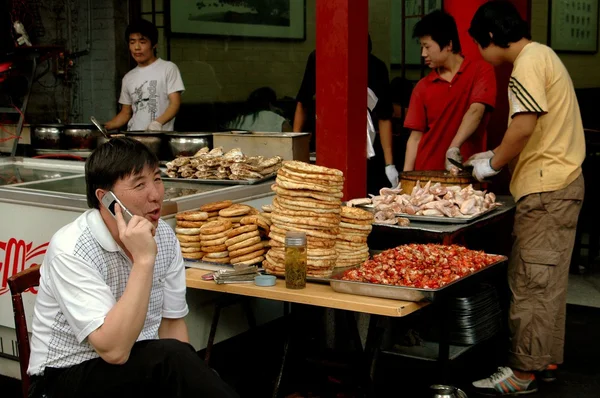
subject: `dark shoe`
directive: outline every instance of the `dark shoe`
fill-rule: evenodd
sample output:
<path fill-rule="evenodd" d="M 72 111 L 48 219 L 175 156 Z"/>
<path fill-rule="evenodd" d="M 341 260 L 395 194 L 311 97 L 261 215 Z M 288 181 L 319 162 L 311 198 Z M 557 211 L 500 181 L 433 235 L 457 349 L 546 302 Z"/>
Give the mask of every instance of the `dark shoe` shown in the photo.
<path fill-rule="evenodd" d="M 542 371 L 539 372 L 537 378 L 545 382 L 552 382 L 556 380 L 557 378 L 557 370 L 558 368 L 556 364 L 551 364 L 547 366 L 547 368 Z"/>

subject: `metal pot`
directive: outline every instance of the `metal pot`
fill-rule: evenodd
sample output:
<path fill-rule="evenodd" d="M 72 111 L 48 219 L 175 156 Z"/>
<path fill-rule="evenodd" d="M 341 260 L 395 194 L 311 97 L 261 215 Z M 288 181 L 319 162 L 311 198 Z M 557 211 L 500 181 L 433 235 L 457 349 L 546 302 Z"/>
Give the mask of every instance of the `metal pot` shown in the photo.
<path fill-rule="evenodd" d="M 468 398 L 465 392 L 453 386 L 443 385 L 433 385 L 429 387 L 434 393 L 433 398 Z"/>
<path fill-rule="evenodd" d="M 43 124 L 34 126 L 31 130 L 31 139 L 33 147 L 37 149 L 61 149 L 61 140 L 63 133 L 64 125 L 60 124 Z"/>
<path fill-rule="evenodd" d="M 163 135 L 161 132 L 145 131 L 126 131 L 122 133 L 126 136 L 136 140 L 146 145 L 150 151 L 156 155 L 160 160 L 162 157 L 162 149 Z"/>
<path fill-rule="evenodd" d="M 170 132 L 171 133 L 166 133 L 169 147 L 173 158 L 181 156 L 191 156 L 204 147 L 210 148 L 212 144 L 212 133 L 192 133 Z"/>
<path fill-rule="evenodd" d="M 90 124 L 71 124 L 66 126 L 65 126 L 63 138 L 63 148 L 69 150 L 94 150 L 97 144 L 97 139 L 100 134 L 94 126 Z"/>

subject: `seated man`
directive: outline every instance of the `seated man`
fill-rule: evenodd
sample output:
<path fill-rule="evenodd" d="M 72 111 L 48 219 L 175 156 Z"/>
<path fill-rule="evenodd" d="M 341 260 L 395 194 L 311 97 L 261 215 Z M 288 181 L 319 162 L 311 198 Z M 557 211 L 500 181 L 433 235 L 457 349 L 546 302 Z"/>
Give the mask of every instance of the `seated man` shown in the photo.
<path fill-rule="evenodd" d="M 31 354 L 28 372 L 32 377 L 31 397 L 121 397 L 144 396 L 179 397 L 237 397 L 236 393 L 205 365 L 188 342 L 188 333 L 184 317 L 187 313 L 184 265 L 179 245 L 172 228 L 160 219 L 164 190 L 157 159 L 143 144 L 128 138 L 115 138 L 95 150 L 86 162 L 85 172 L 89 210 L 61 229 L 53 236 L 41 267 L 41 276 L 32 325 Z M 128 223 L 124 218 L 125 210 L 115 205 L 115 218 L 102 203 L 102 199 L 111 190 L 133 216 Z"/>

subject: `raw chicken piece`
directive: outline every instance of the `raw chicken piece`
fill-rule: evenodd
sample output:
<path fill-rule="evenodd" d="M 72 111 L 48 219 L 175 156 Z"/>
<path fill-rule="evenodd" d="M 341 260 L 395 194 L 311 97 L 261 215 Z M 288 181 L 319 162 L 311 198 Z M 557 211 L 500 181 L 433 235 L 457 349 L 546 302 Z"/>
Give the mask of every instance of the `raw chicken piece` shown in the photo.
<path fill-rule="evenodd" d="M 372 202 L 370 198 L 358 198 L 356 199 L 352 199 L 346 202 L 346 206 L 351 207 L 359 205 L 371 204 Z"/>
<path fill-rule="evenodd" d="M 460 211 L 463 215 L 467 215 L 472 214 L 473 209 L 475 206 L 475 198 L 471 198 L 466 200 L 460 205 Z"/>
<path fill-rule="evenodd" d="M 426 209 L 428 210 L 423 210 L 422 213 L 425 216 L 443 216 L 443 215 L 439 210 L 435 209 Z"/>
<path fill-rule="evenodd" d="M 406 226 L 410 225 L 410 220 L 406 218 L 402 217 L 397 217 L 396 220 L 398 225 L 401 226 Z"/>

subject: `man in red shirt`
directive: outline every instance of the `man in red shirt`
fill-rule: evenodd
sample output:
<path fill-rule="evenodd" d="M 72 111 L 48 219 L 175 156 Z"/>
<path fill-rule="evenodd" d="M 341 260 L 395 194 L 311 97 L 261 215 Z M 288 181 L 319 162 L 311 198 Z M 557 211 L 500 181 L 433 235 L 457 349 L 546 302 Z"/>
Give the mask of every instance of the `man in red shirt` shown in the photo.
<path fill-rule="evenodd" d="M 404 171 L 421 170 L 451 170 L 456 168 L 446 158 L 451 158 L 461 163 L 472 155 L 486 150 L 486 134 L 485 130 L 491 111 L 495 105 L 496 91 L 495 73 L 492 67 L 482 60 L 470 60 L 461 55 L 461 48 L 455 21 L 452 16 L 440 10 L 436 10 L 422 18 L 414 27 L 413 37 L 419 38 L 425 63 L 432 69 L 431 73 L 418 82 L 412 94 L 404 126 L 412 131 L 407 144 L 404 167 Z"/>

